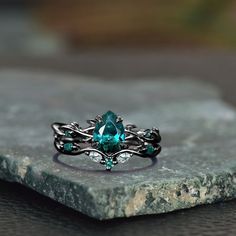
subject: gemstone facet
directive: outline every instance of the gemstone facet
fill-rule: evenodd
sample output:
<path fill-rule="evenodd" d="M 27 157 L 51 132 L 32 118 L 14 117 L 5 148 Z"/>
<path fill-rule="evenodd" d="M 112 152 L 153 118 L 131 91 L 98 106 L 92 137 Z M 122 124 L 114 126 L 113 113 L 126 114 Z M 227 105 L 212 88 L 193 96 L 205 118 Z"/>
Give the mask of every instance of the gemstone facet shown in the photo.
<path fill-rule="evenodd" d="M 122 121 L 117 121 L 117 115 L 110 111 L 109 111 L 102 116 L 102 120 L 96 124 L 93 135 L 94 142 L 98 142 L 98 149 L 101 151 L 110 153 L 115 152 L 120 150 L 120 146 L 121 142 L 125 140 L 125 134 L 124 127 Z"/>

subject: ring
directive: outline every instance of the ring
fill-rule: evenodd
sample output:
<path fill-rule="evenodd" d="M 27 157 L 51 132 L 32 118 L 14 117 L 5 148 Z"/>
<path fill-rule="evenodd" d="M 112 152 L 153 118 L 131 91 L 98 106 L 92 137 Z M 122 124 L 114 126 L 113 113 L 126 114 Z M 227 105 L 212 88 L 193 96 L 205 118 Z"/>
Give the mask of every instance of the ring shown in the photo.
<path fill-rule="evenodd" d="M 92 161 L 102 164 L 110 171 L 113 167 L 119 163 L 124 163 L 129 160 L 133 156 L 137 156 L 145 158 L 155 158 L 161 151 L 161 147 L 159 144 L 161 140 L 161 137 L 158 129 L 154 127 L 150 129 L 140 129 L 135 125 L 131 124 L 123 125 L 123 119 L 111 111 L 109 111 L 101 116 L 96 116 L 95 119 L 87 120 L 89 126 L 86 128 L 82 128 L 76 121 L 69 124 L 55 122 L 51 125 L 54 132 L 54 145 L 57 151 L 63 154 L 70 155 L 79 155 L 83 153 L 90 157 Z"/>

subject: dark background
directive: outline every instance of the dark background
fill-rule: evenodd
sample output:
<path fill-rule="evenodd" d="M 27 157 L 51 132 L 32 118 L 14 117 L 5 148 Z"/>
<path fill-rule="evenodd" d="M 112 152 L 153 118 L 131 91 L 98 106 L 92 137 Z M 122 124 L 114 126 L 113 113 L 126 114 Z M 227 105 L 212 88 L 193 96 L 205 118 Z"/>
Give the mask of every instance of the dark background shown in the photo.
<path fill-rule="evenodd" d="M 128 78 L 143 80 L 147 78 L 177 80 L 181 78 L 201 80 L 216 85 L 222 92 L 222 97 L 236 107 L 236 55 L 235 51 L 236 41 L 236 18 L 234 1 L 176 1 L 138 1 L 136 5 L 132 0 L 118 2 L 112 1 L 99 1 L 99 4 L 94 1 L 79 1 L 75 4 L 71 1 L 56 1 L 42 1 L 37 3 L 30 1 L 0 1 L 0 68 L 10 70 L 17 69 L 62 72 L 95 76 L 102 80 L 124 80 Z M 137 235 L 236 235 L 236 201 L 192 208 L 162 215 L 138 217 L 101 222 L 93 220 L 17 184 L 0 181 L 0 236 L 26 235 Z"/>

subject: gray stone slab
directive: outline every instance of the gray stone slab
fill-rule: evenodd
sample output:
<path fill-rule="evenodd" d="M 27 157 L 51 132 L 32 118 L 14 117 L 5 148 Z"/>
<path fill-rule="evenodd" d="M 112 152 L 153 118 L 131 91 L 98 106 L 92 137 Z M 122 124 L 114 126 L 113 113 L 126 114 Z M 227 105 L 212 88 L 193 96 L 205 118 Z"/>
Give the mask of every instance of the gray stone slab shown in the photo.
<path fill-rule="evenodd" d="M 236 198 L 236 112 L 221 100 L 219 92 L 211 86 L 191 80 L 184 79 L 174 82 L 164 78 L 160 80 L 145 80 L 134 83 L 132 79 L 125 82 L 106 81 L 80 76 L 60 75 L 47 72 L 0 70 L 0 178 L 20 183 L 67 206 L 100 220 L 141 215 L 162 213 L 209 203 Z M 103 167 L 82 156 L 73 157 L 69 156 L 62 156 L 56 157 L 50 124 L 55 121 L 65 122 L 82 121 L 81 125 L 86 125 L 84 121 L 98 114 L 102 114 L 110 109 L 123 116 L 125 123 L 133 122 L 144 128 L 154 126 L 159 127 L 163 138 L 162 144 L 163 150 L 156 163 L 136 157 L 125 163 L 115 166 L 111 173 L 106 172 Z"/>

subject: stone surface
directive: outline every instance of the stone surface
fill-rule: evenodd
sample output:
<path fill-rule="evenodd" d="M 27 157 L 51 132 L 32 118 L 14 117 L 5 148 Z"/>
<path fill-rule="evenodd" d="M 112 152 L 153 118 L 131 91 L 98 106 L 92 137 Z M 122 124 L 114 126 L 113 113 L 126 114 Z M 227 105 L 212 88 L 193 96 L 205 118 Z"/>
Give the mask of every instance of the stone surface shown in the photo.
<path fill-rule="evenodd" d="M 17 182 L 29 187 L 46 196 L 94 218 L 105 219 L 166 212 L 229 199 L 236 198 L 236 126 L 236 112 L 229 106 L 221 101 L 219 91 L 208 85 L 185 80 L 174 83 L 164 79 L 158 82 L 146 81 L 134 83 L 128 80 L 125 84 L 117 82 L 102 82 L 93 78 L 77 78 L 73 76 L 31 72 L 1 70 L 0 75 L 0 177 L 5 180 Z M 106 110 L 111 110 L 124 117 L 124 124 L 132 122 L 144 128 L 155 126 L 159 127 L 161 132 L 163 150 L 155 164 L 138 157 L 133 157 L 123 164 L 115 166 L 111 173 L 104 172 L 103 167 L 84 156 L 72 157 L 55 155 L 50 124 L 55 121 L 63 122 L 82 121 L 93 118 L 98 114 L 103 114 Z M 109 100 L 103 91 L 110 91 Z"/>

